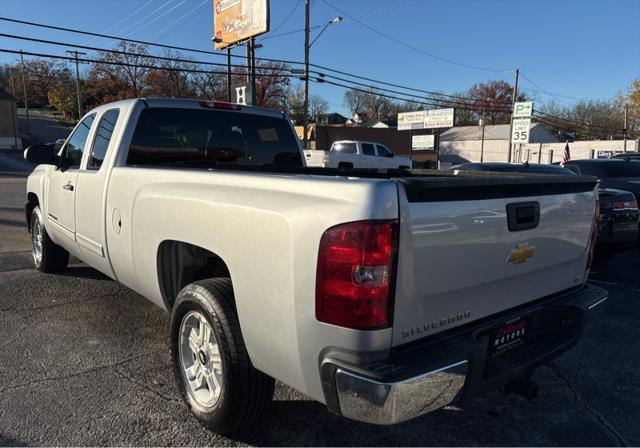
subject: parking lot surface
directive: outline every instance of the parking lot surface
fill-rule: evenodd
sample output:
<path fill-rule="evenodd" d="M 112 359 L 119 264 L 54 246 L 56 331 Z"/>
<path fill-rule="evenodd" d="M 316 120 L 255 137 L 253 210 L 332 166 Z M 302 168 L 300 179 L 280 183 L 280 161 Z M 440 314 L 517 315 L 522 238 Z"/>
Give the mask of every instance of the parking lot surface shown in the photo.
<path fill-rule="evenodd" d="M 578 346 L 533 374 L 540 387 L 540 397 L 532 401 L 496 392 L 474 401 L 450 407 L 397 426 L 379 427 L 354 422 L 332 415 L 323 406 L 279 383 L 270 412 L 256 427 L 232 437 L 222 437 L 203 429 L 181 404 L 169 361 L 168 334 L 168 315 L 135 293 L 79 262 L 60 275 L 44 275 L 32 269 L 27 234 L 23 226 L 22 201 L 24 178 L 0 177 L 0 445 L 328 445 L 385 445 L 517 445 L 640 446 L 640 354 L 640 325 L 640 254 L 634 253 L 617 255 L 609 264 L 594 269 L 593 281 L 611 292 L 604 320 L 581 340 Z"/>

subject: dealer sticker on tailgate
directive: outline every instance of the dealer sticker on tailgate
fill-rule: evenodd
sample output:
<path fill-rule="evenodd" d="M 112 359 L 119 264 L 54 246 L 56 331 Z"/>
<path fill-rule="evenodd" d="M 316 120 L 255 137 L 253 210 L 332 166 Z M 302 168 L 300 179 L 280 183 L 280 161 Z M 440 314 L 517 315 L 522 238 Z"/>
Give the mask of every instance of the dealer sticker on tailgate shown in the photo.
<path fill-rule="evenodd" d="M 494 356 L 496 356 L 512 350 L 524 344 L 527 328 L 527 320 L 523 318 L 516 318 L 510 320 L 503 324 L 495 328 L 491 342 L 490 353 Z"/>

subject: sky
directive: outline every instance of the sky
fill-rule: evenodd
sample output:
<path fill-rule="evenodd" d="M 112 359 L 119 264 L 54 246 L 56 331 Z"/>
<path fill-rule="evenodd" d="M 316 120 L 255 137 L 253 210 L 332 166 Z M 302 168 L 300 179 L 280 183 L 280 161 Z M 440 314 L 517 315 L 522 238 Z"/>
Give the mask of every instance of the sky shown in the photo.
<path fill-rule="evenodd" d="M 538 102 L 554 101 L 562 105 L 572 104 L 581 99 L 610 99 L 640 76 L 640 0 L 535 0 L 424 0 L 311 0 L 311 25 L 321 25 L 340 15 L 345 20 L 329 27 L 311 47 L 311 63 L 406 86 L 451 94 L 465 90 L 475 83 L 498 78 L 513 82 L 513 70 L 519 67 L 521 87 Z M 0 16 L 203 50 L 213 50 L 213 0 L 0 0 Z M 264 46 L 255 51 L 258 57 L 303 61 L 304 55 L 304 0 L 270 0 L 270 32 L 256 39 Z M 52 40 L 109 48 L 113 41 L 0 21 L 0 32 Z M 66 48 L 0 37 L 0 48 L 64 55 Z M 346 114 L 343 101 L 344 89 L 324 84 L 311 83 L 311 93 L 323 96 L 329 103 L 330 110 Z M 194 59 L 226 63 L 224 53 L 216 55 L 193 54 Z M 17 56 L 0 52 L 0 63 L 15 61 Z M 243 48 L 233 50 L 241 55 Z"/>

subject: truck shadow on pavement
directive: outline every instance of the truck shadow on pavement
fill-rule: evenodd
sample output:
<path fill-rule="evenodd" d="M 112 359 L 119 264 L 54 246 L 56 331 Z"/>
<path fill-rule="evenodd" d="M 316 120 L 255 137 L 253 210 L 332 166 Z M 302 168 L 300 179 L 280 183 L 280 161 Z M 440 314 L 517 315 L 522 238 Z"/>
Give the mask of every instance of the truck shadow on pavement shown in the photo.
<path fill-rule="evenodd" d="M 114 281 L 114 280 L 98 271 L 95 269 L 83 264 L 79 264 L 77 265 L 73 265 L 69 267 L 64 271 L 57 274 L 66 277 L 71 277 L 88 279 L 95 280 Z"/>

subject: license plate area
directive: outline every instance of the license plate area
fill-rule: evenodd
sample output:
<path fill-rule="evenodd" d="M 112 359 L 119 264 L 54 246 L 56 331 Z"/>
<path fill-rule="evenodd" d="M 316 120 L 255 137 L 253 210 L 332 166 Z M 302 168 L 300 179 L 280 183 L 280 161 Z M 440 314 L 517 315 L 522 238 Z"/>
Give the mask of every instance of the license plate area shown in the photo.
<path fill-rule="evenodd" d="M 504 354 L 512 351 L 526 344 L 527 336 L 530 329 L 530 322 L 528 318 L 524 317 L 517 317 L 494 327 L 492 331 L 489 346 L 489 355 L 493 358 L 498 357 Z"/>

